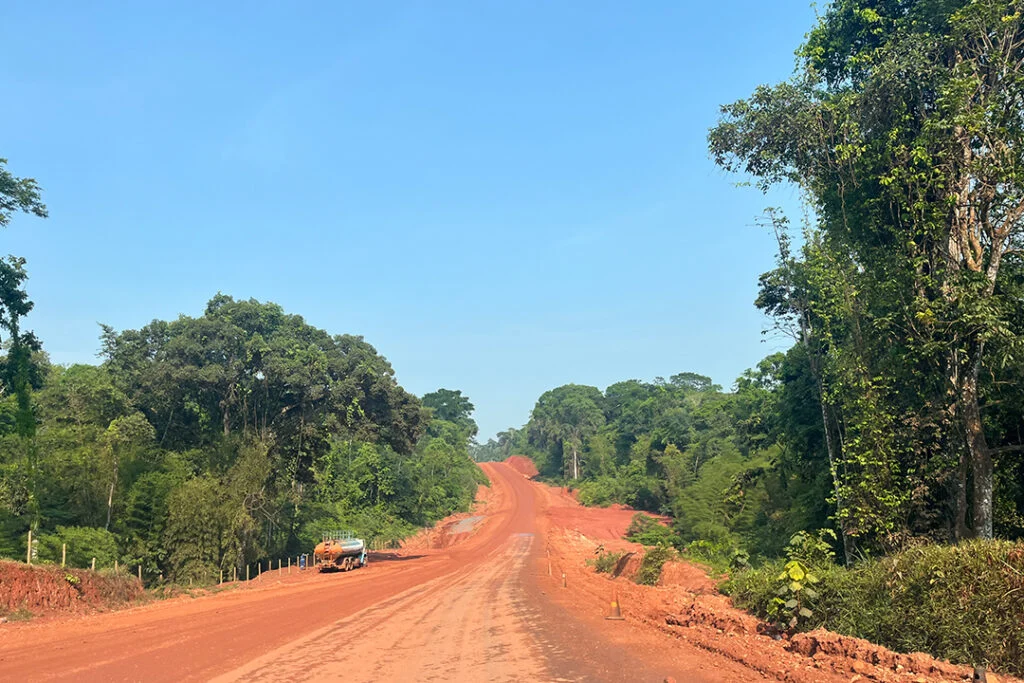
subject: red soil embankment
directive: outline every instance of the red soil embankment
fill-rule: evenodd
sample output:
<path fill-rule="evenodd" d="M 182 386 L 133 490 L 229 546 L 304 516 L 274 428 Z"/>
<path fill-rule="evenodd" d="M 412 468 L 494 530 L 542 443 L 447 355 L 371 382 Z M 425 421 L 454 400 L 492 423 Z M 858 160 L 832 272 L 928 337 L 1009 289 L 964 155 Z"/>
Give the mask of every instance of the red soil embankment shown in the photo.
<path fill-rule="evenodd" d="M 534 477 L 539 473 L 535 465 L 532 460 L 525 456 L 519 455 L 513 455 L 506 459 L 505 463 L 513 469 L 526 477 L 530 478 Z"/>
<path fill-rule="evenodd" d="M 141 584 L 136 578 L 123 574 L 113 574 L 43 565 L 30 566 L 22 563 L 10 561 L 0 561 L 0 614 L 26 610 L 35 614 L 58 612 L 80 612 L 99 611 L 122 606 L 140 598 L 144 592 Z"/>

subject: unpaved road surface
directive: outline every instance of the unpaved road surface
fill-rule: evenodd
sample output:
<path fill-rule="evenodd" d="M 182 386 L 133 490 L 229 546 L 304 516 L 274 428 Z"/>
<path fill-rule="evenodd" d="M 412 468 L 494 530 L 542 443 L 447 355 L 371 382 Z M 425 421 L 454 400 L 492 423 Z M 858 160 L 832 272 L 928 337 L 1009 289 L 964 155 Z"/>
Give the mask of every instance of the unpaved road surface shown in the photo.
<path fill-rule="evenodd" d="M 562 589 L 560 576 L 548 576 L 544 544 L 538 536 L 538 518 L 545 509 L 539 487 L 505 464 L 484 465 L 492 483 L 487 514 L 464 539 L 441 550 L 410 550 L 376 558 L 364 569 L 341 574 L 264 575 L 260 585 L 192 600 L 187 598 L 93 616 L 4 625 L 0 631 L 0 680 L 155 681 L 209 680 L 484 681 L 572 681 L 583 680 L 660 681 L 671 675 L 682 681 L 725 681 L 749 672 L 724 659 L 720 669 L 696 648 L 687 662 L 663 652 L 672 639 L 659 634 L 621 639 L 630 627 L 626 622 L 581 619 L 549 597 Z"/>
<path fill-rule="evenodd" d="M 341 574 L 272 572 L 242 588 L 196 599 L 180 598 L 130 610 L 76 618 L 52 619 L 0 626 L 0 680 L 145 681 L 280 681 L 284 680 L 407 681 L 756 681 L 849 681 L 855 670 L 866 680 L 924 680 L 901 673 L 897 679 L 834 661 L 806 658 L 754 633 L 728 632 L 712 613 L 711 622 L 681 631 L 664 627 L 666 614 L 692 613 L 699 596 L 685 591 L 646 588 L 596 575 L 583 565 L 596 541 L 620 539 L 631 511 L 581 509 L 570 497 L 531 481 L 508 464 L 483 464 L 492 484 L 480 509 L 449 523 L 398 553 L 376 554 L 367 568 Z M 625 621 L 605 620 L 613 591 L 626 596 Z"/>

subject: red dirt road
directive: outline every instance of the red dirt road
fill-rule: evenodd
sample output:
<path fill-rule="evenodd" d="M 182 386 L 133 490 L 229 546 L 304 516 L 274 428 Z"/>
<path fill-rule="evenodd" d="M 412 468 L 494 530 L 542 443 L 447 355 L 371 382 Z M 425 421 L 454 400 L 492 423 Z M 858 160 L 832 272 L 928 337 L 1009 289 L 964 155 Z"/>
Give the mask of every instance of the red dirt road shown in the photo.
<path fill-rule="evenodd" d="M 559 584 L 542 572 L 543 546 L 536 536 L 542 505 L 537 494 L 539 486 L 503 463 L 483 466 L 493 482 L 485 521 L 466 539 L 443 550 L 406 551 L 354 572 L 322 575 L 309 571 L 302 576 L 189 601 L 179 600 L 89 617 L 4 625 L 0 631 L 0 680 L 43 680 L 66 679 L 101 681 L 280 680 L 315 678 L 369 681 L 394 679 L 463 681 L 493 680 L 662 680 L 669 672 L 613 642 L 604 643 L 600 629 L 625 626 L 624 622 L 602 622 L 595 627 L 572 617 L 545 596 Z M 690 675 L 679 680 L 705 680 Z M 706 680 L 738 680 L 716 676 Z"/>
<path fill-rule="evenodd" d="M 458 538 L 425 538 L 400 552 L 374 558 L 366 569 L 340 574 L 263 575 L 262 584 L 193 600 L 178 599 L 131 610 L 87 617 L 0 625 L 0 680 L 159 681 L 202 680 L 232 681 L 323 680 L 370 681 L 662 681 L 670 677 L 678 681 L 850 681 L 850 676 L 789 651 L 774 650 L 757 637 L 741 638 L 714 628 L 689 628 L 689 637 L 658 626 L 661 613 L 649 607 L 659 600 L 680 601 L 678 591 L 643 588 L 598 576 L 582 565 L 594 542 L 619 538 L 632 513 L 625 510 L 589 510 L 505 464 L 484 464 L 492 485 L 469 525 L 455 520 L 441 527 Z M 625 595 L 626 622 L 604 620 L 613 587 Z"/>

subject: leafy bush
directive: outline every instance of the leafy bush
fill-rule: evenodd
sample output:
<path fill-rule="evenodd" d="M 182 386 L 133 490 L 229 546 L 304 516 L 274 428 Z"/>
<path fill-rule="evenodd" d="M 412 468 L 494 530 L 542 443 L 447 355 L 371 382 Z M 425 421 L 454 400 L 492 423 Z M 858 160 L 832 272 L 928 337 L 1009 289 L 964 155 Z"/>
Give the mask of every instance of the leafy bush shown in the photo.
<path fill-rule="evenodd" d="M 648 549 L 643 558 L 639 569 L 635 578 L 636 583 L 642 585 L 656 585 L 660 577 L 663 565 L 668 561 L 676 558 L 676 553 L 672 548 L 661 546 Z"/>
<path fill-rule="evenodd" d="M 1024 544 L 999 541 L 977 541 L 953 546 L 928 546 L 904 551 L 884 559 L 866 562 L 850 570 L 837 566 L 814 572 L 820 580 L 812 615 L 798 625 L 802 628 L 824 627 L 837 632 L 863 638 L 901 652 L 923 651 L 962 664 L 988 663 L 992 666 L 1018 675 L 1024 674 L 1024 624 L 1019 616 L 1024 613 Z M 732 595 L 735 603 L 765 618 L 771 618 L 770 607 L 777 596 L 777 577 L 786 569 L 782 560 L 752 571 L 740 572 L 722 585 L 723 590 Z"/>
<path fill-rule="evenodd" d="M 597 556 L 587 561 L 587 564 L 594 567 L 596 572 L 601 573 L 612 573 L 620 560 L 627 554 L 624 552 L 608 552 L 603 550 L 603 548 L 599 548 L 597 552 Z"/>
<path fill-rule="evenodd" d="M 786 549 L 786 555 L 789 559 L 798 561 L 812 568 L 826 568 L 834 565 L 836 555 L 833 546 L 837 541 L 837 535 L 832 529 L 824 528 L 813 534 L 806 531 L 799 531 L 791 537 Z"/>
<path fill-rule="evenodd" d="M 777 576 L 776 581 L 782 583 L 776 590 L 776 595 L 768 605 L 766 610 L 778 627 L 783 630 L 793 630 L 813 616 L 813 612 L 810 608 L 810 602 L 817 599 L 819 595 L 812 586 L 820 581 L 798 559 L 792 559 L 786 563 L 782 573 Z"/>
<path fill-rule="evenodd" d="M 744 549 L 727 542 L 715 542 L 704 540 L 697 540 L 686 545 L 685 550 L 687 558 L 707 566 L 719 574 L 723 574 L 729 571 L 749 569 L 750 565 L 750 553 Z"/>
<path fill-rule="evenodd" d="M 67 545 L 66 565 L 70 567 L 87 568 L 91 566 L 92 558 L 96 558 L 96 568 L 111 567 L 118 556 L 118 548 L 114 534 L 102 528 L 57 526 L 56 533 L 40 535 L 38 550 L 40 560 L 46 562 L 60 563 L 62 554 L 62 543 Z"/>
<path fill-rule="evenodd" d="M 578 483 L 578 494 L 580 502 L 587 506 L 606 507 L 614 503 L 634 504 L 637 493 L 634 483 L 624 476 L 602 475 Z"/>
<path fill-rule="evenodd" d="M 678 534 L 668 527 L 660 523 L 657 519 L 642 513 L 637 513 L 633 517 L 626 533 L 627 540 L 647 546 L 676 546 L 681 540 Z"/>

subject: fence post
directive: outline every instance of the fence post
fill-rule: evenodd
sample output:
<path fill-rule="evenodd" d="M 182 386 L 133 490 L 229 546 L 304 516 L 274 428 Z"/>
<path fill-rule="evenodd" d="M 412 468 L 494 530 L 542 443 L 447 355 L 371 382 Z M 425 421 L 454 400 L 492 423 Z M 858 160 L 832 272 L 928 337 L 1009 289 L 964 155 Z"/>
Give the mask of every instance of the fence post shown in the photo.
<path fill-rule="evenodd" d="M 247 563 L 246 568 L 246 581 L 248 582 L 250 579 L 250 567 Z"/>
<path fill-rule="evenodd" d="M 140 564 L 137 569 L 137 573 L 139 581 L 141 582 L 142 580 L 142 565 Z"/>
<path fill-rule="evenodd" d="M 32 532 L 31 527 L 28 531 L 27 544 L 26 563 L 30 565 L 32 560 L 31 554 L 32 542 Z"/>
<path fill-rule="evenodd" d="M 238 579 L 237 574 L 237 565 L 236 565 L 234 566 L 233 567 L 233 582 L 237 582 Z"/>
<path fill-rule="evenodd" d="M 114 572 L 117 573 L 118 571 L 118 561 L 116 558 L 114 561 Z"/>
<path fill-rule="evenodd" d="M 62 543 L 62 556 L 61 567 L 64 568 L 66 564 L 66 543 Z"/>
<path fill-rule="evenodd" d="M 91 570 L 94 571 L 95 571 L 96 559 L 94 556 L 91 561 Z"/>
<path fill-rule="evenodd" d="M 222 568 L 220 571 L 220 576 L 219 583 L 221 586 L 224 582 L 224 572 Z"/>

